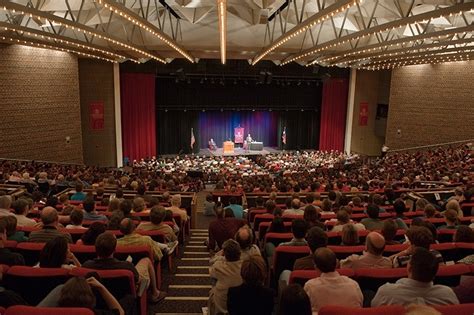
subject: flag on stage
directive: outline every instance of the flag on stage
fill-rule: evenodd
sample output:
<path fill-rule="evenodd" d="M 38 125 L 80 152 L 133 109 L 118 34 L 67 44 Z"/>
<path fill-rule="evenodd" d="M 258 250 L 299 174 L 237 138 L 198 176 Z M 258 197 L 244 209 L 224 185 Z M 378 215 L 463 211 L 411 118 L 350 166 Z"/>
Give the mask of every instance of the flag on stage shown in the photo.
<path fill-rule="evenodd" d="M 190 145 L 193 150 L 193 147 L 195 143 L 195 138 L 193 130 L 193 128 L 191 128 L 191 140 Z"/>
<path fill-rule="evenodd" d="M 286 140 L 287 142 L 286 135 L 286 128 L 285 126 L 282 134 L 282 143 L 286 145 Z"/>

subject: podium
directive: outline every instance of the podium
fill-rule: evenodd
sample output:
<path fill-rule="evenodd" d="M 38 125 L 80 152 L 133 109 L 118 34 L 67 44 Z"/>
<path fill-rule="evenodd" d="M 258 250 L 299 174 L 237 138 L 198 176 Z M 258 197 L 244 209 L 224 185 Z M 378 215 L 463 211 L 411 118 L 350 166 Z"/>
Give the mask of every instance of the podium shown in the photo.
<path fill-rule="evenodd" d="M 227 141 L 223 142 L 223 153 L 234 153 L 234 143 L 231 141 Z"/>

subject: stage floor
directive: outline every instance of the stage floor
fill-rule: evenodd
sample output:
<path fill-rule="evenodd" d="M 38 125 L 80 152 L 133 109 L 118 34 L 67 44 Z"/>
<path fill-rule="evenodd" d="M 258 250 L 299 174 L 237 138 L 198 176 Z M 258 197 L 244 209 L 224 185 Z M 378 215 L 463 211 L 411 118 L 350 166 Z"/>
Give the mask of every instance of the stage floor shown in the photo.
<path fill-rule="evenodd" d="M 266 155 L 272 153 L 278 153 L 282 151 L 276 148 L 268 147 L 264 147 L 262 151 L 257 151 L 251 150 L 247 151 L 242 148 L 235 148 L 233 153 L 223 153 L 223 148 L 217 148 L 217 150 L 213 151 L 212 151 L 208 149 L 201 149 L 199 153 L 197 154 L 200 156 L 229 156 L 250 155 Z"/>

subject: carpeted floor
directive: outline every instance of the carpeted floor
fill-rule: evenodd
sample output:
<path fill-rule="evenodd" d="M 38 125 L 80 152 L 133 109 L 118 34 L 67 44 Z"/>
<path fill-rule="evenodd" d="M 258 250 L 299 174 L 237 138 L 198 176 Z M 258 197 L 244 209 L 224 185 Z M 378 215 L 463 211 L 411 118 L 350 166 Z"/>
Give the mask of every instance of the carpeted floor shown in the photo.
<path fill-rule="evenodd" d="M 168 293 L 165 301 L 155 306 L 149 308 L 149 314 L 202 314 L 202 308 L 207 306 L 209 291 L 211 288 L 211 281 L 209 277 L 209 254 L 204 242 L 207 238 L 208 234 L 208 226 L 213 217 L 204 217 L 202 214 L 202 206 L 207 192 L 199 192 L 197 198 L 198 207 L 197 212 L 196 229 L 191 229 L 191 234 L 187 239 L 185 244 L 180 244 L 179 249 L 179 255 L 174 260 L 174 273 L 165 269 L 163 273 L 163 278 L 162 289 Z"/>

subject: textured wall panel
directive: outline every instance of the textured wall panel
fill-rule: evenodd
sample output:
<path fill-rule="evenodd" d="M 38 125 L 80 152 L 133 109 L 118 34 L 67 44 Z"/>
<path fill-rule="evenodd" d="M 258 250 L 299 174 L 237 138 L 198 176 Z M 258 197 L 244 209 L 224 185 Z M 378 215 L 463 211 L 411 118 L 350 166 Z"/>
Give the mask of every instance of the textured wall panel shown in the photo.
<path fill-rule="evenodd" d="M 78 70 L 77 58 L 71 54 L 49 50 L 16 45 L 10 46 L 0 46 L 0 157 L 7 158 L 29 159 L 78 163 L 83 163 L 79 93 Z M 70 137 L 70 143 L 66 143 L 66 137 Z"/>
<path fill-rule="evenodd" d="M 116 166 L 116 150 L 114 104 L 114 87 L 113 64 L 107 62 L 88 59 L 79 59 L 79 69 L 80 91 L 83 139 L 84 163 L 88 165 Z M 103 102 L 104 106 L 104 130 L 93 130 L 90 128 L 89 115 L 90 102 Z"/>
<path fill-rule="evenodd" d="M 469 62 L 459 62 L 434 65 L 425 65 L 411 66 L 394 69 L 392 74 L 386 144 L 393 149 L 465 140 L 474 138 L 474 61 Z M 397 134 L 398 129 L 401 133 Z"/>

